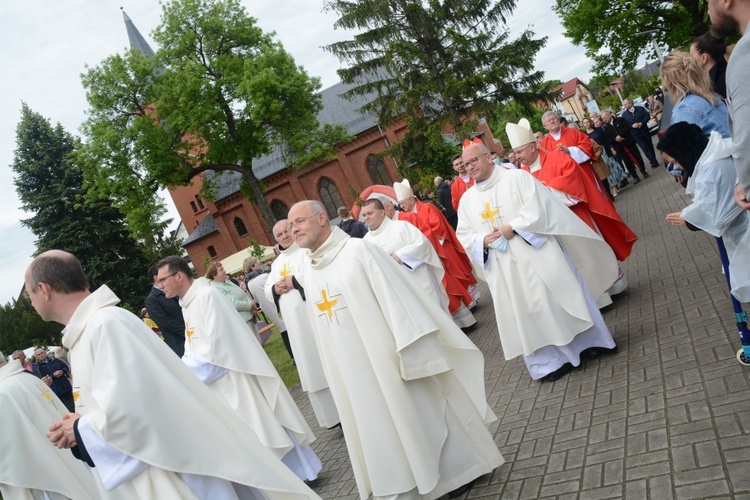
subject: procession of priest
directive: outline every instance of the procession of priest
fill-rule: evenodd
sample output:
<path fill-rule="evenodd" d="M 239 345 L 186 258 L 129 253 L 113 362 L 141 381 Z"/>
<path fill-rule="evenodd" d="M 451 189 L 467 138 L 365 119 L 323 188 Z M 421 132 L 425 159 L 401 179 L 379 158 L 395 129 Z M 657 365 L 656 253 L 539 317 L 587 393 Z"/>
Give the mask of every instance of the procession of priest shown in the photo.
<path fill-rule="evenodd" d="M 465 141 L 452 159 L 456 179 L 435 178 L 439 200 L 421 196 L 407 180 L 370 190 L 353 208 L 340 207 L 341 225 L 331 223 L 326 205 L 314 200 L 298 201 L 272 229 L 278 256 L 266 271 L 257 260 L 248 263 L 248 279 L 235 281 L 218 264 L 201 279 L 181 256 L 166 257 L 147 272 L 154 285 L 145 304 L 144 320 L 117 305 L 121 300 L 105 285 L 91 291 L 78 256 L 56 249 L 38 255 L 25 272 L 25 293 L 42 319 L 64 325 L 61 349 L 54 355 L 39 347 L 31 363 L 20 349 L 9 362 L 0 353 L 0 435 L 6 445 L 0 455 L 0 493 L 4 499 L 113 498 L 281 499 L 318 498 L 313 489 L 326 459 L 313 452 L 314 428 L 336 429 L 344 440 L 360 499 L 429 499 L 464 496 L 480 478 L 505 464 L 489 426 L 498 419 L 486 399 L 484 355 L 472 340 L 478 304 L 493 311 L 504 359 L 522 358 L 532 384 L 551 384 L 592 360 L 617 354 L 617 345 L 601 313 L 629 285 L 620 263 L 628 258 L 638 238 L 615 209 L 616 185 L 623 185 L 614 172 L 600 173 L 596 165 L 603 156 L 614 169 L 624 159 L 645 171 L 637 157 L 615 158 L 630 143 L 610 144 L 603 153 L 592 137 L 622 139 L 612 114 L 592 116 L 586 132 L 565 126 L 551 111 L 541 119 L 548 134 L 533 131 L 527 119 L 505 125 L 511 152 L 506 163 L 478 138 Z M 750 222 L 746 168 L 736 179 L 731 167 L 732 140 L 715 131 L 707 139 L 699 126 L 681 122 L 670 128 L 656 149 L 683 175 L 695 203 L 666 220 L 726 239 L 730 254 L 726 273 L 735 298 L 750 300 Z M 258 321 L 259 303 L 276 320 L 316 421 L 312 429 L 265 351 Z M 739 102 L 747 97 L 730 71 L 726 89 Z M 721 183 L 705 172 L 711 162 L 722 162 Z M 644 154 L 659 168 L 648 136 Z M 733 55 L 747 61 L 745 37 Z M 638 124 L 632 101 L 625 106 L 629 121 Z M 723 199 L 722 220 L 714 213 L 715 199 Z M 484 282 L 490 296 L 480 296 L 478 281 Z M 634 167 L 631 180 L 640 182 Z"/>

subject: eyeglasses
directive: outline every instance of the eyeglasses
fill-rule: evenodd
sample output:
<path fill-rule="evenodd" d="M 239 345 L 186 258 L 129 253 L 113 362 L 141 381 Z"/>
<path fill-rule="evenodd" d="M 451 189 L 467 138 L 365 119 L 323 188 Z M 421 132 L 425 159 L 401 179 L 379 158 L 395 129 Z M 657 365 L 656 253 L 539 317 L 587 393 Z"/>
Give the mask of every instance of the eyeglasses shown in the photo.
<path fill-rule="evenodd" d="M 473 166 L 476 166 L 478 162 L 480 157 L 485 156 L 489 153 L 485 153 L 485 154 L 477 156 L 468 160 L 469 161 L 464 162 L 464 164 L 469 164 Z"/>
<path fill-rule="evenodd" d="M 163 286 L 165 281 L 169 278 L 179 273 L 179 272 L 180 271 L 176 272 L 164 277 L 165 278 L 157 279 L 156 282 L 157 286 Z"/>
<path fill-rule="evenodd" d="M 317 216 L 320 212 L 319 212 L 306 217 L 304 217 L 298 218 L 293 221 L 290 221 L 287 227 L 287 231 L 291 231 L 294 227 L 300 226 L 304 221 L 313 217 Z"/>
<path fill-rule="evenodd" d="M 514 151 L 515 154 L 518 155 L 522 153 L 528 149 L 532 146 L 536 144 L 534 143 L 529 143 L 528 145 L 522 148 L 515 150 Z"/>

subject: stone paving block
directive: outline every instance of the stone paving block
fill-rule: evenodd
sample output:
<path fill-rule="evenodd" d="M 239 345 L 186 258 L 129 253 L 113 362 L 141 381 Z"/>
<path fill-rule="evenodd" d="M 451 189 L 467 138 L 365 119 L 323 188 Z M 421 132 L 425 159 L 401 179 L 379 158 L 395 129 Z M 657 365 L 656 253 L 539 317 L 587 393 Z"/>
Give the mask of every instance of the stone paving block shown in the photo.
<path fill-rule="evenodd" d="M 671 476 L 667 475 L 663 476 L 652 477 L 647 480 L 649 498 L 663 500 L 667 500 L 675 498 Z"/>
<path fill-rule="evenodd" d="M 723 459 L 718 443 L 714 441 L 705 441 L 707 442 L 695 443 L 695 450 L 698 460 L 698 465 L 703 468 L 716 465 L 720 465 L 722 463 Z"/>
<path fill-rule="evenodd" d="M 624 460 L 616 460 L 609 462 L 604 463 L 604 485 L 621 484 L 624 482 L 625 477 Z"/>
<path fill-rule="evenodd" d="M 549 485 L 543 485 L 540 492 L 540 498 L 549 497 L 554 497 L 568 493 L 577 493 L 580 489 L 580 483 L 579 479 L 574 481 L 571 481 Z"/>
<path fill-rule="evenodd" d="M 727 464 L 728 475 L 734 492 L 745 492 L 750 493 L 750 476 L 747 471 L 750 470 L 750 460 L 744 460 L 746 461 Z"/>
<path fill-rule="evenodd" d="M 676 487 L 676 493 L 679 499 L 702 499 L 710 496 L 715 497 L 729 494 L 730 490 L 726 480 L 722 480 L 720 481 L 715 481 Z"/>

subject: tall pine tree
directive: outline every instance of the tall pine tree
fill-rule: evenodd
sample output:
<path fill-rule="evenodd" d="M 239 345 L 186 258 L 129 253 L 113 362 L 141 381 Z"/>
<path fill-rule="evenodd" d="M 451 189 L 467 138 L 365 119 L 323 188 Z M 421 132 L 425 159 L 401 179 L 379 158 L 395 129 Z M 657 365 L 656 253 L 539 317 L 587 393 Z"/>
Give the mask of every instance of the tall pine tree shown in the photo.
<path fill-rule="evenodd" d="M 16 149 L 11 167 L 16 175 L 14 182 L 24 210 L 34 215 L 22 221 L 37 237 L 37 254 L 52 249 L 61 249 L 72 253 L 80 259 L 93 289 L 106 282 L 131 310 L 139 310 L 150 285 L 146 275 L 148 267 L 154 263 L 157 256 L 148 254 L 143 244 L 135 240 L 126 229 L 123 216 L 109 200 L 88 196 L 81 168 L 74 161 L 79 142 L 58 123 L 54 128 L 49 121 L 23 103 L 20 121 L 16 133 Z"/>
<path fill-rule="evenodd" d="M 497 104 L 511 100 L 530 105 L 549 96 L 542 86 L 543 72 L 535 71 L 534 60 L 536 54 L 545 44 L 547 38 L 534 38 L 534 33 L 527 30 L 513 41 L 505 24 L 516 5 L 515 0 L 436 0 L 424 1 L 396 0 L 328 0 L 326 6 L 340 15 L 334 27 L 361 31 L 351 40 L 335 43 L 325 48 L 351 66 L 338 72 L 344 82 L 357 85 L 350 94 L 376 96 L 365 109 L 378 115 L 381 123 L 386 124 L 405 115 L 409 130 L 394 152 L 404 160 L 422 160 L 441 148 L 446 125 L 465 137 L 480 117 L 491 117 Z"/>

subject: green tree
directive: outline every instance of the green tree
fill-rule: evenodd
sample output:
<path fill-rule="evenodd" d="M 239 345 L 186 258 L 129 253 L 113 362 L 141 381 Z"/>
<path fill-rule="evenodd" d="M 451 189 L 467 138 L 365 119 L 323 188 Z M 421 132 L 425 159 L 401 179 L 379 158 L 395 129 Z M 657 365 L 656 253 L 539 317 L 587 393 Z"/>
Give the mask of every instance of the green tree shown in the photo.
<path fill-rule="evenodd" d="M 325 7 L 340 15 L 334 27 L 362 31 L 351 39 L 325 47 L 350 67 L 338 71 L 342 81 L 355 85 L 349 96 L 366 96 L 372 100 L 363 109 L 378 115 L 381 124 L 387 124 L 405 115 L 408 129 L 403 140 L 393 146 L 393 151 L 402 163 L 409 164 L 431 158 L 433 151 L 442 151 L 443 132 L 451 128 L 461 137 L 466 137 L 478 118 L 491 115 L 497 103 L 511 99 L 523 102 L 533 102 L 548 97 L 533 90 L 542 81 L 543 73 L 535 70 L 534 57 L 546 41 L 528 30 L 512 41 L 504 22 L 516 6 L 515 0 L 433 0 L 425 3 L 406 0 L 328 0 Z"/>
<path fill-rule="evenodd" d="M 89 141 L 86 151 L 98 191 L 115 196 L 130 218 L 138 218 L 140 208 L 154 209 L 156 189 L 160 186 L 188 185 L 195 176 L 209 170 L 217 172 L 236 171 L 243 176 L 243 190 L 258 207 L 269 226 L 275 221 L 261 183 L 252 171 L 252 160 L 277 151 L 287 165 L 303 166 L 317 160 L 332 158 L 332 147 L 348 138 L 342 126 L 320 125 L 317 118 L 321 105 L 318 79 L 310 77 L 271 35 L 262 31 L 237 0 L 173 0 L 164 3 L 161 22 L 152 35 L 160 47 L 153 59 L 135 51 L 109 57 L 96 67 L 88 69 L 82 77 L 90 108 L 84 131 Z M 209 184 L 206 195 L 211 197 Z"/>
<path fill-rule="evenodd" d="M 5 356 L 10 356 L 12 352 L 18 349 L 23 349 L 33 346 L 39 346 L 60 345 L 62 336 L 61 331 L 62 327 L 58 324 L 43 321 L 33 308 L 28 298 L 22 297 L 17 300 L 13 300 L 4 305 L 0 306 L 0 350 Z"/>
<path fill-rule="evenodd" d="M 21 222 L 37 237 L 37 254 L 52 249 L 61 249 L 72 253 L 80 259 L 93 288 L 106 282 L 131 309 L 139 309 L 149 286 L 146 271 L 157 256 L 149 252 L 143 243 L 135 240 L 127 230 L 123 215 L 110 200 L 88 196 L 81 167 L 75 163 L 75 151 L 81 144 L 60 125 L 53 127 L 49 121 L 23 104 L 20 121 L 16 133 L 16 149 L 11 167 L 15 174 L 14 183 L 24 210 L 34 214 Z"/>
<path fill-rule="evenodd" d="M 595 61 L 594 72 L 600 74 L 611 72 L 619 73 L 628 68 L 635 67 L 640 56 L 645 55 L 656 58 L 650 35 L 635 36 L 635 33 L 656 30 L 656 39 L 661 48 L 670 49 L 689 46 L 696 37 L 708 31 L 710 24 L 707 14 L 707 2 L 692 0 L 653 1 L 646 0 L 613 1 L 609 0 L 557 0 L 553 8 L 560 17 L 567 37 L 575 44 L 585 47 L 587 56 Z"/>

